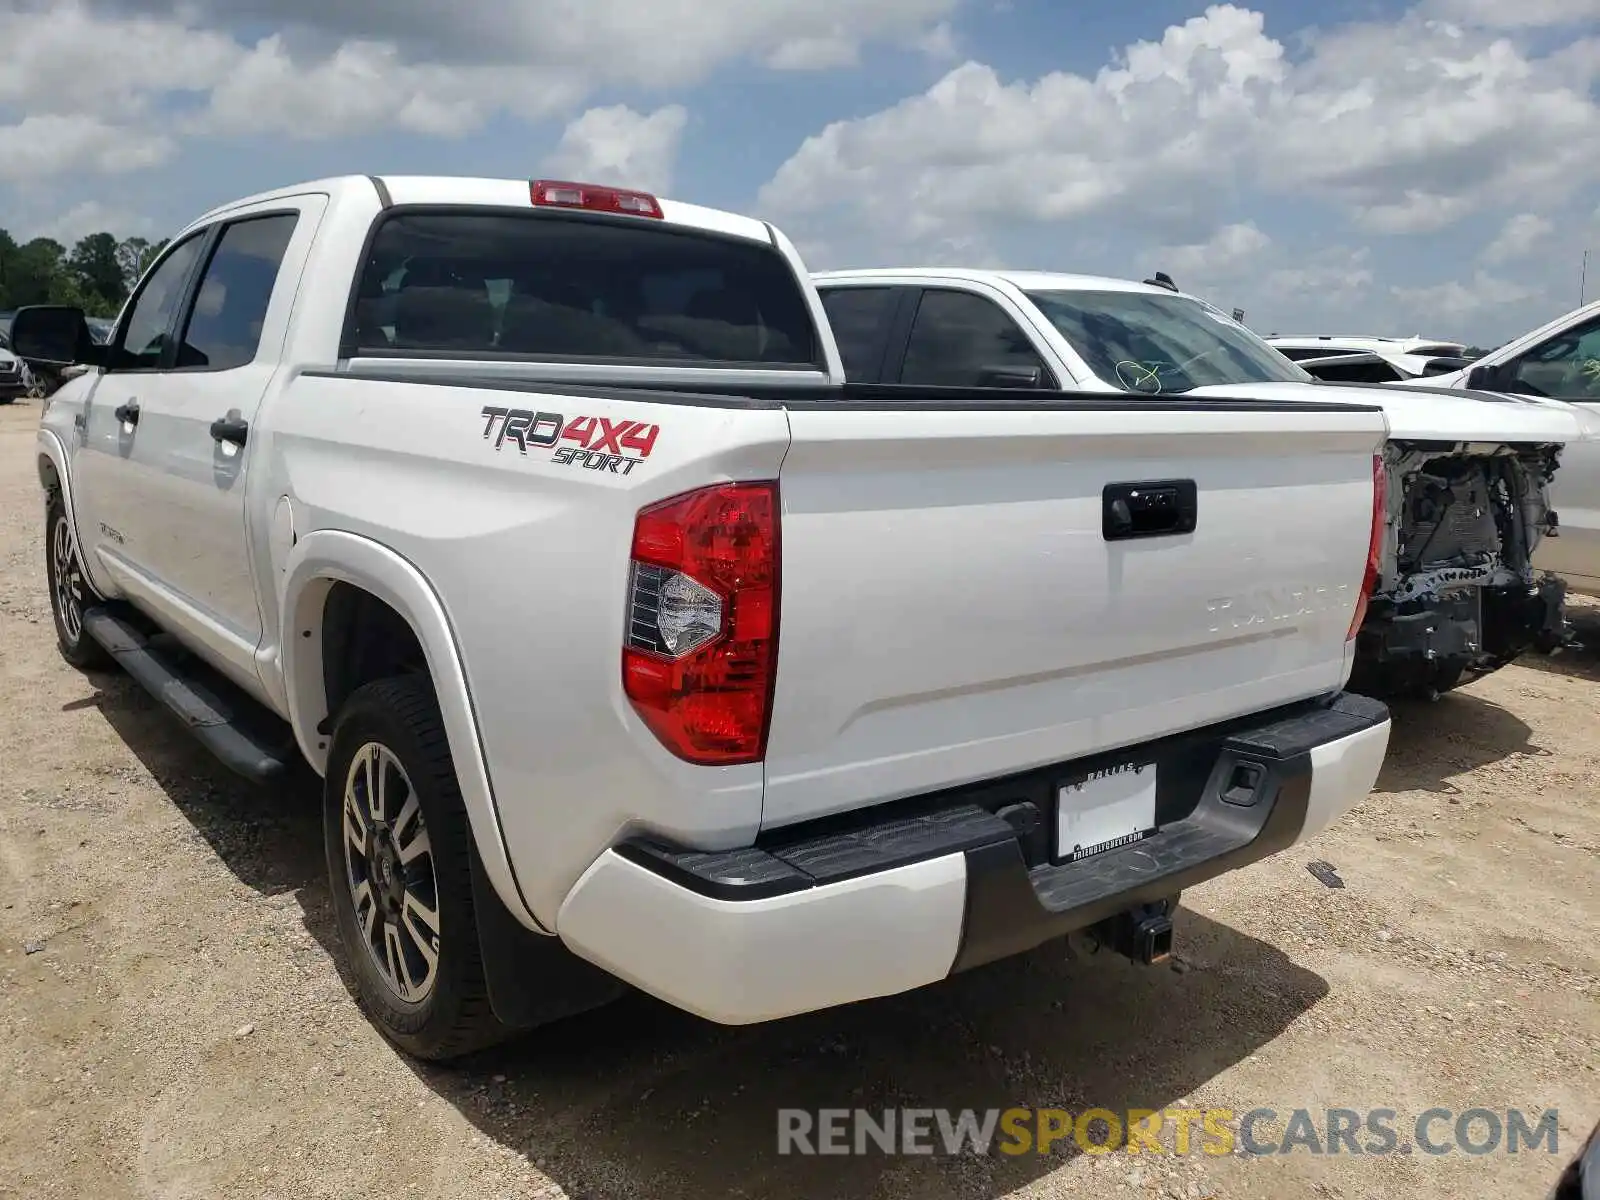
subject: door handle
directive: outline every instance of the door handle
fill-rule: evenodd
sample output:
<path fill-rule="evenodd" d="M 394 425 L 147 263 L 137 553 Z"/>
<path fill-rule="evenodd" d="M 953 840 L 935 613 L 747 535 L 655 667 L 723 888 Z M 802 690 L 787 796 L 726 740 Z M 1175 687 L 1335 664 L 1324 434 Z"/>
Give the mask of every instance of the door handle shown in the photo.
<path fill-rule="evenodd" d="M 1102 533 L 1106 541 L 1187 534 L 1193 532 L 1197 523 L 1197 489 L 1194 480 L 1161 480 L 1107 484 L 1102 492 Z"/>
<path fill-rule="evenodd" d="M 225 417 L 214 420 L 210 427 L 211 437 L 218 442 L 230 442 L 242 448 L 247 442 L 248 423 L 241 418 Z"/>
<path fill-rule="evenodd" d="M 133 425 L 137 425 L 139 418 L 140 409 L 137 399 L 130 400 L 114 408 L 114 416 L 122 423 Z"/>

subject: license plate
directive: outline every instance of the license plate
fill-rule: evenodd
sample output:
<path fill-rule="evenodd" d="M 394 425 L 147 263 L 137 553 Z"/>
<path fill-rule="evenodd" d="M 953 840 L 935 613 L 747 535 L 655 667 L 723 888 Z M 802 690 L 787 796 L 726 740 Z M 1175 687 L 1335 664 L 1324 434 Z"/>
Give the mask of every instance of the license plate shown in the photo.
<path fill-rule="evenodd" d="M 1141 840 L 1155 829 L 1157 767 L 1152 763 L 1131 763 L 1092 773 L 1087 779 L 1062 786 L 1058 791 L 1057 857 L 1076 861 Z"/>

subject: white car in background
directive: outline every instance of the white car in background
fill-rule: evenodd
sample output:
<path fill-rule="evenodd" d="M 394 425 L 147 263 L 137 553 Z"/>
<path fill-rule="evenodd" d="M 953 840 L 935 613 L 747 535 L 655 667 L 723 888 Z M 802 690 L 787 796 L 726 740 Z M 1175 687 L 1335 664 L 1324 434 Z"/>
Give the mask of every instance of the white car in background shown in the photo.
<path fill-rule="evenodd" d="M 30 394 L 34 389 L 35 381 L 32 373 L 26 364 L 12 352 L 7 334 L 0 331 L 0 405 L 9 405 L 17 399 Z"/>
<path fill-rule="evenodd" d="M 1270 335 L 1263 340 L 1312 375 L 1329 382 L 1360 383 L 1383 383 L 1409 379 L 1430 378 L 1462 369 L 1472 362 L 1465 344 L 1435 339 L 1323 335 Z"/>
<path fill-rule="evenodd" d="M 1397 380 L 1393 385 L 1459 388 L 1571 406 L 1596 434 L 1600 434 L 1600 302 L 1593 302 L 1570 312 L 1450 372 L 1420 380 Z M 1548 492 L 1555 516 L 1553 535 L 1541 541 L 1533 560 L 1536 567 L 1564 577 L 1572 591 L 1600 597 L 1600 445 L 1591 439 L 1568 445 Z"/>

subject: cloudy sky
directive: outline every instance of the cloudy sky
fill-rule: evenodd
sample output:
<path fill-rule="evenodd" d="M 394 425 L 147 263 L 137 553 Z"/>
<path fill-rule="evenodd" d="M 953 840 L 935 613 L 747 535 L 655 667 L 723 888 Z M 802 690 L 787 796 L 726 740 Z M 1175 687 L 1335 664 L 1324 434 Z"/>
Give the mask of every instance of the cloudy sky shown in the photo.
<path fill-rule="evenodd" d="M 0 0 L 0 221 L 16 235 L 165 235 L 216 202 L 298 180 L 340 173 L 548 174 L 632 185 L 765 217 L 787 229 L 815 267 L 952 262 L 1142 275 L 1158 268 L 1221 305 L 1243 307 L 1257 331 L 1413 333 L 1495 343 L 1578 304 L 1582 249 L 1592 247 L 1589 298 L 1600 296 L 1600 0 L 1258 0 L 1250 6 L 1178 0 L 453 0 L 196 0 L 177 9 L 154 0 Z"/>

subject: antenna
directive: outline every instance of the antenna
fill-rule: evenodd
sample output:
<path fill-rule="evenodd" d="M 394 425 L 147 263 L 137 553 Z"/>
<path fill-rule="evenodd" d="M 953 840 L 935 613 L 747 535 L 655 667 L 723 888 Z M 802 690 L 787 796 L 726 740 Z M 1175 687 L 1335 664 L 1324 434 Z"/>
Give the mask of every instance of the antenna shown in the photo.
<path fill-rule="evenodd" d="M 1156 271 L 1153 277 L 1142 281 L 1147 285 L 1161 287 L 1174 292 L 1179 290 L 1169 275 L 1161 271 Z"/>

